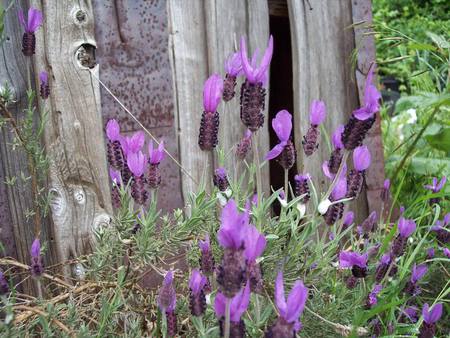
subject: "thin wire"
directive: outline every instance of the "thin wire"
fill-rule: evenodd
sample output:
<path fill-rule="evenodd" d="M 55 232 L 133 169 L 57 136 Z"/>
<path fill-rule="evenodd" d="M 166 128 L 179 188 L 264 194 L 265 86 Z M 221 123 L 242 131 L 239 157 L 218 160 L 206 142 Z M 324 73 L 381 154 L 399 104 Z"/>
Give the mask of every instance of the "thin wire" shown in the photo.
<path fill-rule="evenodd" d="M 152 139 L 158 145 L 160 144 L 159 143 L 155 136 L 153 136 L 151 132 L 142 124 L 128 108 L 121 102 L 103 82 L 99 79 L 93 71 L 92 69 L 89 69 L 92 75 L 99 83 L 113 98 L 136 122 Z M 196 185 L 200 185 L 199 184 L 195 178 L 181 165 L 177 159 L 164 148 L 164 152 L 169 156 L 182 171 L 185 175 L 189 177 Z"/>

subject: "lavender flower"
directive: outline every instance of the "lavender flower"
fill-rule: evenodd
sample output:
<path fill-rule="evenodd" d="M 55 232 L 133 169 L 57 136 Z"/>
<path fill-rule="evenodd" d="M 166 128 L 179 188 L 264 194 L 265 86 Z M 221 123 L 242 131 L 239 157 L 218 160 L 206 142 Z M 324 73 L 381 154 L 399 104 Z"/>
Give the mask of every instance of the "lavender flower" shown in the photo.
<path fill-rule="evenodd" d="M 19 9 L 18 14 L 19 20 L 23 27 L 25 31 L 23 35 L 22 42 L 22 51 L 25 56 L 32 56 L 35 52 L 36 40 L 35 33 L 42 24 L 43 20 L 42 12 L 35 8 L 30 7 L 28 11 L 28 16 L 26 21 L 24 16 L 23 9 Z"/>
<path fill-rule="evenodd" d="M 111 179 L 113 183 L 112 188 L 112 203 L 114 208 L 116 209 L 120 208 L 121 204 L 121 202 L 119 188 L 122 184 L 122 181 L 120 171 L 116 170 L 115 170 L 111 167 L 110 166 L 109 172 Z"/>
<path fill-rule="evenodd" d="M 366 277 L 367 273 L 367 266 L 368 254 L 360 254 L 355 252 L 349 251 L 342 251 L 339 256 L 340 268 L 351 268 L 353 276 L 357 278 L 362 278 Z"/>
<path fill-rule="evenodd" d="M 301 324 L 299 318 L 303 311 L 308 297 L 308 290 L 304 285 L 302 281 L 298 280 L 295 282 L 286 301 L 283 280 L 283 273 L 280 271 L 277 276 L 275 283 L 275 303 L 280 315 L 275 324 L 270 327 L 266 333 L 266 337 L 282 338 L 283 337 L 295 337 L 296 333 L 301 329 Z"/>
<path fill-rule="evenodd" d="M 9 292 L 10 291 L 8 282 L 2 270 L 0 268 L 0 296 L 6 296 Z"/>
<path fill-rule="evenodd" d="M 430 247 L 432 248 L 428 248 L 427 251 L 427 257 L 428 259 L 432 259 L 434 257 L 435 253 L 435 252 L 434 248 Z"/>
<path fill-rule="evenodd" d="M 443 252 L 444 255 L 448 258 L 450 258 L 450 251 L 449 249 L 445 247 L 446 248 L 442 248 Z"/>
<path fill-rule="evenodd" d="M 326 224 L 331 226 L 343 217 L 344 206 L 343 202 L 338 202 L 340 203 L 335 203 L 329 206 L 326 212 L 323 216 Z M 341 175 L 336 184 L 331 194 L 330 199 L 332 201 L 337 201 L 345 197 L 347 192 L 347 181 L 345 173 L 345 170 L 343 170 Z"/>
<path fill-rule="evenodd" d="M 135 133 L 130 137 L 122 137 L 121 136 L 120 141 L 122 148 L 125 157 L 128 157 L 128 155 L 136 153 L 141 150 L 145 142 L 145 134 L 141 131 L 139 131 Z"/>
<path fill-rule="evenodd" d="M 207 278 L 201 274 L 198 269 L 194 269 L 191 274 L 191 277 L 189 281 L 190 295 L 190 300 L 189 307 L 192 315 L 197 316 L 202 316 L 206 309 L 206 299 L 204 289 L 207 284 Z"/>
<path fill-rule="evenodd" d="M 218 74 L 213 74 L 205 81 L 203 92 L 203 103 L 204 109 L 201 120 L 200 126 L 198 143 L 201 150 L 208 151 L 214 149 L 218 142 L 219 116 L 219 113 L 216 111 L 221 98 L 223 89 L 223 82 L 221 78 Z"/>
<path fill-rule="evenodd" d="M 329 161 L 327 163 L 329 172 L 332 174 L 337 174 L 338 171 L 341 163 L 343 155 L 342 150 L 344 146 L 342 142 L 342 134 L 344 130 L 344 126 L 343 125 L 339 125 L 335 131 L 332 136 L 332 141 L 334 148 L 333 152 L 331 153 Z"/>
<path fill-rule="evenodd" d="M 417 267 L 414 263 L 411 276 L 410 281 L 408 281 L 403 291 L 408 294 L 412 296 L 416 296 L 416 295 L 420 294 L 421 290 L 419 286 L 417 285 L 420 279 L 425 275 L 427 271 L 427 267 L 426 264 L 422 264 L 418 266 Z"/>
<path fill-rule="evenodd" d="M 446 176 L 443 176 L 440 181 L 435 177 L 433 177 L 432 184 L 430 185 L 425 185 L 424 188 L 433 192 L 433 193 L 437 193 L 440 191 L 441 191 L 445 184 L 447 179 Z M 440 199 L 441 198 L 436 197 L 430 199 L 430 204 L 432 204 L 439 203 Z"/>
<path fill-rule="evenodd" d="M 251 138 L 252 132 L 248 129 L 247 129 L 244 135 L 244 136 L 237 145 L 236 148 L 236 155 L 239 159 L 243 160 L 247 157 L 248 152 L 251 148 Z"/>
<path fill-rule="evenodd" d="M 247 50 L 244 37 L 241 37 L 240 46 L 242 69 L 246 79 L 241 88 L 240 105 L 240 117 L 245 126 L 253 132 L 257 131 L 264 124 L 264 114 L 261 112 L 264 111 L 266 90 L 263 86 L 267 78 L 267 73 L 273 53 L 273 37 L 270 35 L 268 46 L 260 63 L 259 68 L 256 63 L 256 57 L 250 65 L 247 55 Z"/>
<path fill-rule="evenodd" d="M 220 287 L 220 290 L 226 297 L 231 298 L 240 290 L 245 278 L 246 272 L 246 267 L 244 253 L 244 242 L 246 234 L 246 230 L 249 225 L 249 215 L 247 211 L 240 213 L 234 200 L 230 199 L 222 210 L 221 219 L 221 225 L 217 235 L 219 244 L 224 248 L 224 252 L 221 264 L 217 270 L 217 281 Z"/>
<path fill-rule="evenodd" d="M 127 164 L 129 169 L 133 175 L 133 179 L 131 189 L 132 189 L 131 194 L 136 203 L 143 205 L 145 204 L 148 198 L 148 193 L 145 188 L 146 179 L 143 175 L 145 168 L 146 159 L 144 155 L 140 150 L 136 153 L 129 153 L 127 157 Z"/>
<path fill-rule="evenodd" d="M 416 227 L 416 223 L 412 220 L 406 219 L 402 216 L 399 220 L 398 225 L 398 230 L 399 234 L 395 239 L 392 246 L 392 251 L 393 255 L 398 257 L 403 255 L 404 251 L 405 251 L 408 237 L 415 231 Z"/>
<path fill-rule="evenodd" d="M 176 302 L 176 293 L 175 289 L 173 285 L 173 271 L 171 270 L 166 273 L 164 279 L 163 284 L 159 291 L 157 302 L 158 302 L 158 306 L 162 312 L 172 311 L 175 310 Z"/>
<path fill-rule="evenodd" d="M 245 325 L 241 318 L 241 317 L 246 311 L 248 307 L 250 299 L 250 287 L 248 282 L 245 287 L 240 290 L 231 300 L 230 307 L 230 337 L 234 337 L 238 338 L 245 337 Z M 226 306 L 227 298 L 224 294 L 219 292 L 216 296 L 214 306 L 216 315 L 219 319 L 220 329 L 221 335 L 223 337 Z"/>
<path fill-rule="evenodd" d="M 211 248 L 209 235 L 207 233 L 204 240 L 199 240 L 198 243 L 201 253 L 200 261 L 200 265 L 202 272 L 206 275 L 210 275 L 213 273 L 215 264 L 214 259 Z"/>
<path fill-rule="evenodd" d="M 345 126 L 342 136 L 342 140 L 346 149 L 352 150 L 361 145 L 369 129 L 371 128 L 375 121 L 376 117 L 375 113 L 378 112 L 380 107 L 379 102 L 381 95 L 372 83 L 375 65 L 373 65 L 370 70 L 367 76 L 365 85 L 364 106 L 354 111 L 348 122 Z"/>
<path fill-rule="evenodd" d="M 40 95 L 43 100 L 47 99 L 49 97 L 50 93 L 50 89 L 48 79 L 48 73 L 44 71 L 43 71 L 39 73 L 40 87 Z"/>
<path fill-rule="evenodd" d="M 122 151 L 121 145 L 121 141 L 122 137 L 120 134 L 120 127 L 118 123 L 114 118 L 108 121 L 106 128 L 106 134 L 108 139 L 107 150 L 107 156 L 109 164 L 114 168 L 121 171 L 124 166 L 124 155 Z"/>
<path fill-rule="evenodd" d="M 383 189 L 381 193 L 381 198 L 384 203 L 386 203 L 389 197 L 390 187 L 390 181 L 389 179 L 385 179 L 383 186 Z"/>
<path fill-rule="evenodd" d="M 220 167 L 215 170 L 215 172 L 213 178 L 213 182 L 216 187 L 222 192 L 226 191 L 229 187 L 229 182 L 227 172 L 225 168 L 221 167 Z"/>
<path fill-rule="evenodd" d="M 362 188 L 363 183 L 365 174 L 365 170 L 370 166 L 371 158 L 370 153 L 367 146 L 360 146 L 355 148 L 353 152 L 353 159 L 354 169 L 350 170 L 348 178 L 347 198 L 357 198 Z"/>
<path fill-rule="evenodd" d="M 363 233 L 364 234 L 368 235 L 370 233 L 375 231 L 377 223 L 376 224 L 377 219 L 377 215 L 376 211 L 372 211 L 368 217 L 362 222 L 361 226 Z"/>
<path fill-rule="evenodd" d="M 448 213 L 444 218 L 442 222 L 440 220 L 436 221 L 436 224 L 429 229 L 434 232 L 439 243 L 443 245 L 445 245 L 450 242 L 450 230 L 448 226 L 450 223 L 450 213 Z"/>
<path fill-rule="evenodd" d="M 418 311 L 417 307 L 413 306 L 410 306 L 402 310 L 402 315 L 400 318 L 400 322 L 404 322 L 407 320 L 413 323 L 415 323 L 419 320 Z"/>
<path fill-rule="evenodd" d="M 376 284 L 373 288 L 371 292 L 369 294 L 366 301 L 366 308 L 369 309 L 377 305 L 377 296 L 382 289 L 383 288 L 382 285 L 378 284 Z"/>
<path fill-rule="evenodd" d="M 245 247 L 244 254 L 246 261 L 247 279 L 250 283 L 251 291 L 257 293 L 261 293 L 263 288 L 263 282 L 261 269 L 260 264 L 255 261 L 262 254 L 265 249 L 267 243 L 264 235 L 259 232 L 257 228 L 253 225 L 249 225 L 247 228 L 245 240 Z"/>
<path fill-rule="evenodd" d="M 159 168 L 159 163 L 163 160 L 165 156 L 165 152 L 164 141 L 160 142 L 157 149 L 154 149 L 153 145 L 153 141 L 149 141 L 148 146 L 148 152 L 149 156 L 148 161 L 149 165 L 147 175 L 147 183 L 150 189 L 154 189 L 158 188 L 161 182 L 161 174 Z"/>
<path fill-rule="evenodd" d="M 351 211 L 347 211 L 344 217 L 343 224 L 343 230 L 347 229 L 352 223 L 353 225 L 354 219 L 354 213 Z"/>
<path fill-rule="evenodd" d="M 383 279 L 386 274 L 391 263 L 391 256 L 388 252 L 388 254 L 384 254 L 381 258 L 379 263 L 376 268 L 375 275 L 375 282 L 380 283 Z"/>
<path fill-rule="evenodd" d="M 224 101 L 229 101 L 233 98 L 235 94 L 236 78 L 242 71 L 241 53 L 238 51 L 230 56 L 225 62 L 225 66 L 226 76 L 223 83 L 223 94 L 222 96 Z"/>
<path fill-rule="evenodd" d="M 320 135 L 320 131 L 318 127 L 324 120 L 326 116 L 326 112 L 325 103 L 322 101 L 317 100 L 313 100 L 310 107 L 310 122 L 311 124 L 306 134 L 303 138 L 302 144 L 306 156 L 310 156 L 315 152 L 319 145 L 318 142 Z"/>
<path fill-rule="evenodd" d="M 33 242 L 30 250 L 31 262 L 30 270 L 33 277 L 40 277 L 44 272 L 43 264 L 42 263 L 40 242 L 39 238 L 36 238 Z"/>
<path fill-rule="evenodd" d="M 443 307 L 442 303 L 437 303 L 430 309 L 428 304 L 425 303 L 422 310 L 423 322 L 421 328 L 420 326 L 419 338 L 433 338 L 435 335 L 436 326 L 436 322 L 442 317 Z"/>
<path fill-rule="evenodd" d="M 306 204 L 310 199 L 310 190 L 308 182 L 310 178 L 310 176 L 307 172 L 306 174 L 301 174 L 295 175 L 294 179 L 295 181 L 295 196 L 300 196 L 304 195 L 304 196 L 301 201 L 301 203 Z"/>
<path fill-rule="evenodd" d="M 290 139 L 290 135 L 292 130 L 292 115 L 286 110 L 282 110 L 277 113 L 276 117 L 272 121 L 272 126 L 280 141 L 273 149 L 268 152 L 265 159 L 270 160 L 278 157 L 278 161 L 285 170 L 289 170 L 294 164 L 296 159 L 296 154 L 295 147 L 293 143 Z"/>

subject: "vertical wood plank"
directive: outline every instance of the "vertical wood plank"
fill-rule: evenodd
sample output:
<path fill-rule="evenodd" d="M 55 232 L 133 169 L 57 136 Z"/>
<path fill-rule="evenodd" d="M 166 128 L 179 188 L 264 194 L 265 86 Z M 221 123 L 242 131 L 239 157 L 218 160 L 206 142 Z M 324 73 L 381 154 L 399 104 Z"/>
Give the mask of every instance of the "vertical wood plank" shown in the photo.
<path fill-rule="evenodd" d="M 360 102 L 363 102 L 365 81 L 368 72 L 372 62 L 376 61 L 374 35 L 363 35 L 371 31 L 367 26 L 372 23 L 372 19 L 371 0 L 352 0 L 352 7 L 353 23 L 364 23 L 354 27 L 355 37 L 355 44 L 358 48 L 357 65 L 355 72 Z M 365 142 L 369 148 L 372 156 L 372 163 L 367 171 L 366 180 L 367 189 L 366 190 L 369 209 L 380 213 L 381 209 L 381 201 L 380 196 L 385 178 L 383 146 L 381 132 L 381 118 L 379 113 L 377 113 L 377 119 L 374 125 L 369 132 Z"/>
<path fill-rule="evenodd" d="M 37 45 L 34 65 L 37 71 L 47 70 L 49 74 L 51 95 L 47 101 L 40 101 L 40 108 L 49 111 L 49 116 L 44 135 L 45 144 L 50 163 L 49 176 L 49 189 L 52 194 L 51 211 L 57 256 L 60 262 L 88 252 L 92 244 L 94 228 L 109 225 L 111 205 L 104 143 L 100 107 L 99 83 L 92 77 L 90 71 L 80 65 L 77 56 L 83 43 L 89 53 L 89 46 L 95 46 L 94 33 L 94 21 L 91 0 L 77 1 L 63 0 L 58 2 L 50 1 L 32 1 L 33 5 L 44 12 L 44 25 L 37 35 Z M 99 71 L 97 66 L 94 71 Z"/>
<path fill-rule="evenodd" d="M 335 1 L 319 0 L 311 2 L 312 10 L 305 1 L 288 0 L 288 5 L 291 28 L 291 34 L 293 53 L 294 112 L 295 125 L 294 130 L 296 134 L 297 148 L 301 149 L 301 139 L 309 126 L 309 110 L 310 102 L 314 99 L 322 99 L 326 104 L 328 114 L 324 126 L 330 134 L 338 125 L 346 122 L 351 112 L 357 107 L 358 103 L 356 84 L 352 78 L 351 55 L 354 45 L 353 29 L 348 29 L 352 23 L 352 9 L 350 0 Z M 314 182 L 322 192 L 329 182 L 324 179 L 321 169 L 322 162 L 329 158 L 329 150 L 323 141 L 316 153 L 309 157 L 305 157 L 302 151 L 299 151 L 298 170 L 308 172 L 314 177 Z M 355 209 L 363 217 L 367 212 L 367 202 L 363 193 L 356 203 Z"/>

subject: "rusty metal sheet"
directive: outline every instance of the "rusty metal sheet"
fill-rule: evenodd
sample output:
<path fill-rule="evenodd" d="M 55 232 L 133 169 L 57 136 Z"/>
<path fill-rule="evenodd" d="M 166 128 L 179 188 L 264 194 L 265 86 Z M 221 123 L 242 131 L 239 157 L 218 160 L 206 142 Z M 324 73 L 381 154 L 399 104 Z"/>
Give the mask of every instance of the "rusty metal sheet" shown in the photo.
<path fill-rule="evenodd" d="M 100 78 L 123 103 L 126 107 L 132 111 L 145 127 L 157 137 L 165 139 L 168 150 L 177 158 L 179 157 L 174 114 L 172 78 L 168 49 L 168 21 L 165 0 L 145 1 L 120 0 L 112 1 L 93 0 L 93 4 L 95 16 L 95 32 L 97 44 L 96 58 L 100 66 Z M 180 170 L 171 159 L 166 158 L 161 165 L 163 176 L 162 184 L 159 190 L 159 204 L 165 212 L 182 205 L 180 178 Z M 120 122 L 123 131 L 127 133 L 141 129 L 132 119 L 106 91 L 102 88 L 102 112 L 105 122 L 111 118 L 116 118 Z"/>

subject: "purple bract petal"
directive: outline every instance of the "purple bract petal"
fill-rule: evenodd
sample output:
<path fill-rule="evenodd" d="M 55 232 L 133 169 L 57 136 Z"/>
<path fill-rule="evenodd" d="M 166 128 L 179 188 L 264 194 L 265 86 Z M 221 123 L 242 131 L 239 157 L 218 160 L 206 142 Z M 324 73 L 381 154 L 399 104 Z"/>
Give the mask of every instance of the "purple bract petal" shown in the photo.
<path fill-rule="evenodd" d="M 318 100 L 314 100 L 311 102 L 310 111 L 310 123 L 317 126 L 323 122 L 326 116 L 326 110 L 325 103 L 322 101 Z"/>
<path fill-rule="evenodd" d="M 217 74 L 212 74 L 206 81 L 204 85 L 203 94 L 203 104 L 205 112 L 216 112 L 217 108 L 222 96 L 223 86 L 223 81 L 221 77 Z"/>
<path fill-rule="evenodd" d="M 290 293 L 286 302 L 284 290 L 283 279 L 283 275 L 281 271 L 280 271 L 277 276 L 275 284 L 275 302 L 281 317 L 289 323 L 295 323 L 302 312 L 304 308 L 308 295 L 308 289 L 304 286 L 302 281 L 296 281 Z"/>
<path fill-rule="evenodd" d="M 332 199 L 335 201 L 339 200 L 345 197 L 347 193 L 347 177 L 343 171 L 343 175 L 341 175 L 338 179 L 336 184 L 331 194 Z"/>
<path fill-rule="evenodd" d="M 44 71 L 41 71 L 39 74 L 39 79 L 41 83 L 46 85 L 47 83 L 48 85 L 48 73 Z"/>
<path fill-rule="evenodd" d="M 272 119 L 272 126 L 280 141 L 287 141 L 289 140 L 292 129 L 292 115 L 286 110 L 282 110 L 280 111 L 279 111 L 274 119 Z"/>
<path fill-rule="evenodd" d="M 401 236 L 406 238 L 407 237 L 408 237 L 414 232 L 416 228 L 416 224 L 414 221 L 414 220 L 405 219 L 404 217 L 400 217 L 398 224 L 398 231 Z"/>
<path fill-rule="evenodd" d="M 390 181 L 389 179 L 385 179 L 383 186 L 385 190 L 389 190 L 390 188 Z"/>
<path fill-rule="evenodd" d="M 130 137 L 123 137 L 118 140 L 120 141 L 124 154 L 127 156 L 132 153 L 136 153 L 141 150 L 145 142 L 145 134 L 141 131 L 139 131 L 135 133 Z"/>
<path fill-rule="evenodd" d="M 442 315 L 443 307 L 442 303 L 438 303 L 434 305 L 431 309 L 430 311 L 429 306 L 426 302 L 423 307 L 422 313 L 424 321 L 428 324 L 433 324 L 437 322 L 441 317 Z"/>
<path fill-rule="evenodd" d="M 136 153 L 132 153 L 128 154 L 127 160 L 127 164 L 130 170 L 133 174 L 134 176 L 139 177 L 144 173 L 145 169 L 145 165 L 146 159 L 144 155 L 141 151 L 140 151 Z"/>
<path fill-rule="evenodd" d="M 344 125 L 339 125 L 334 132 L 332 136 L 332 142 L 335 148 L 338 149 L 342 149 L 344 146 L 342 142 L 342 134 L 344 130 Z"/>
<path fill-rule="evenodd" d="M 165 152 L 164 141 L 161 141 L 158 146 L 158 149 L 154 149 L 153 145 L 153 141 L 149 141 L 148 146 L 149 162 L 152 164 L 158 164 L 163 160 L 165 156 Z"/>
<path fill-rule="evenodd" d="M 106 132 L 107 136 L 110 141 L 115 141 L 120 140 L 120 127 L 116 119 L 110 119 L 107 124 L 106 127 Z"/>
<path fill-rule="evenodd" d="M 191 275 L 189 282 L 189 287 L 194 295 L 198 295 L 203 289 L 204 287 L 207 283 L 207 278 L 203 275 L 202 275 L 198 269 L 193 269 Z"/>
<path fill-rule="evenodd" d="M 415 263 L 412 270 L 411 281 L 413 283 L 415 283 L 419 281 L 426 273 L 428 269 L 425 263 L 417 266 L 416 265 Z"/>
<path fill-rule="evenodd" d="M 339 257 L 340 267 L 343 268 L 349 268 L 355 266 L 355 265 L 362 268 L 366 268 L 367 267 L 367 263 L 368 255 L 366 254 L 361 255 L 361 254 L 355 252 L 349 251 L 344 251 L 340 253 Z"/>
<path fill-rule="evenodd" d="M 204 241 L 200 240 L 199 239 L 198 244 L 200 249 L 203 253 L 208 252 L 209 252 L 211 248 L 210 245 L 210 239 L 208 233 L 207 235 L 206 233 Z"/>
<path fill-rule="evenodd" d="M 35 8 L 31 7 L 30 7 L 28 11 L 28 21 L 26 31 L 32 33 L 30 32 L 34 32 L 42 25 L 43 19 L 42 12 Z"/>
<path fill-rule="evenodd" d="M 308 173 L 304 173 L 306 174 L 298 174 L 294 176 L 294 178 L 295 180 L 300 182 L 304 181 L 308 181 L 310 178 L 310 174 Z"/>
<path fill-rule="evenodd" d="M 375 113 L 379 111 L 380 107 L 379 101 L 381 98 L 381 93 L 377 90 L 376 86 L 372 84 L 373 76 L 375 65 L 373 65 L 370 70 L 367 76 L 365 85 L 364 106 L 361 108 L 354 111 L 353 114 L 357 119 L 361 120 L 365 120 L 372 117 Z"/>
<path fill-rule="evenodd" d="M 220 245 L 225 248 L 237 249 L 241 248 L 243 244 L 246 228 L 248 226 L 249 218 L 248 212 L 240 213 L 234 200 L 230 199 L 223 209 L 221 216 L 221 225 L 217 235 L 218 240 Z"/>
<path fill-rule="evenodd" d="M 345 215 L 344 217 L 343 224 L 347 226 L 351 225 L 353 223 L 354 219 L 354 213 L 352 211 L 348 211 Z"/>
<path fill-rule="evenodd" d="M 238 52 L 232 54 L 225 62 L 225 69 L 226 73 L 232 76 L 237 76 L 241 73 L 242 69 L 241 54 L 238 50 Z"/>
<path fill-rule="evenodd" d="M 246 286 L 242 289 L 232 298 L 230 306 L 230 320 L 233 322 L 239 322 L 242 315 L 247 309 L 249 304 L 250 296 L 250 284 L 247 282 Z M 225 311 L 227 298 L 223 294 L 219 292 L 216 296 L 214 305 L 216 316 L 220 318 L 225 317 Z"/>
<path fill-rule="evenodd" d="M 449 249 L 445 247 L 441 250 L 443 250 L 443 254 L 448 258 L 450 258 L 450 249 Z"/>
<path fill-rule="evenodd" d="M 255 261 L 257 257 L 261 256 L 266 246 L 266 240 L 264 235 L 259 232 L 257 228 L 253 225 L 249 225 L 247 228 L 245 238 L 245 249 L 244 254 L 247 261 L 251 262 Z"/>
<path fill-rule="evenodd" d="M 116 170 L 111 167 L 110 166 L 109 171 L 110 177 L 114 184 L 118 185 L 122 184 L 121 174 L 119 170 Z"/>
<path fill-rule="evenodd" d="M 265 160 L 271 160 L 279 156 L 282 152 L 287 143 L 288 142 L 283 141 L 278 144 L 267 153 L 265 157 Z"/>
<path fill-rule="evenodd" d="M 31 246 L 30 253 L 31 257 L 36 258 L 40 256 L 40 242 L 39 238 L 35 238 Z"/>
<path fill-rule="evenodd" d="M 244 73 L 246 77 L 249 82 L 254 84 L 259 83 L 264 83 L 265 78 L 268 77 L 266 73 L 270 64 L 273 52 L 273 38 L 274 37 L 270 36 L 268 46 L 261 61 L 260 66 L 256 67 L 255 61 L 252 66 L 250 63 L 247 54 L 247 50 L 244 36 L 242 37 L 240 43 L 240 47 L 242 67 Z"/>
<path fill-rule="evenodd" d="M 367 146 L 363 145 L 358 147 L 354 149 L 353 155 L 353 159 L 354 167 L 357 171 L 363 171 L 367 169 L 370 166 L 371 158 L 370 152 Z"/>

